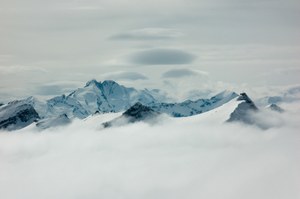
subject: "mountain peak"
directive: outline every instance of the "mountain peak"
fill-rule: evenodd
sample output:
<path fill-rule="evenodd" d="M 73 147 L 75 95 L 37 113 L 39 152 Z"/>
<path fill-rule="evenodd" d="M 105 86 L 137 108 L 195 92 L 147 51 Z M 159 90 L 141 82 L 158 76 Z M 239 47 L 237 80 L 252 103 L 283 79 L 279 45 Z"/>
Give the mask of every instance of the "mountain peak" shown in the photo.
<path fill-rule="evenodd" d="M 155 111 L 149 107 L 144 105 L 139 102 L 137 102 L 126 111 L 122 114 L 125 116 L 136 117 L 138 118 L 141 117 L 146 113 L 152 112 L 154 113 Z"/>
<path fill-rule="evenodd" d="M 245 92 L 241 93 L 240 94 L 240 95 L 237 100 L 240 101 L 244 101 L 248 103 L 253 103 L 253 102 L 248 96 Z"/>
<path fill-rule="evenodd" d="M 118 83 L 112 80 L 104 80 L 102 83 L 102 85 L 107 86 L 111 86 L 117 84 L 115 85 L 120 85 Z"/>
<path fill-rule="evenodd" d="M 284 112 L 284 109 L 283 109 L 276 104 L 270 104 L 267 108 L 273 111 L 279 112 L 280 113 Z"/>
<path fill-rule="evenodd" d="M 251 112 L 257 112 L 258 110 L 258 109 L 254 103 L 248 96 L 246 93 L 241 93 L 239 97 L 238 96 L 237 101 L 242 101 L 235 109 L 231 114 L 229 120 L 228 118 L 227 122 L 242 122 L 248 124 L 255 124 L 255 122 L 252 116 L 251 117 Z"/>
<path fill-rule="evenodd" d="M 99 82 L 95 79 L 91 79 L 93 80 L 88 81 L 85 86 L 86 87 L 92 86 L 94 85 L 98 87 L 101 87 L 101 85 L 104 87 L 110 87 L 114 85 L 119 85 L 118 83 L 112 80 L 105 80 L 102 82 L 99 81 Z"/>
<path fill-rule="evenodd" d="M 133 123 L 141 121 L 148 122 L 155 122 L 155 118 L 160 115 L 160 113 L 155 111 L 149 107 L 144 105 L 139 102 L 137 102 L 126 111 L 119 117 L 113 120 L 102 124 L 104 128 L 110 127 L 113 126 L 117 126 L 124 125 L 129 123 Z"/>
<path fill-rule="evenodd" d="M 85 86 L 86 87 L 90 86 L 91 85 L 96 85 L 101 84 L 95 79 L 91 79 L 93 80 L 88 81 Z"/>

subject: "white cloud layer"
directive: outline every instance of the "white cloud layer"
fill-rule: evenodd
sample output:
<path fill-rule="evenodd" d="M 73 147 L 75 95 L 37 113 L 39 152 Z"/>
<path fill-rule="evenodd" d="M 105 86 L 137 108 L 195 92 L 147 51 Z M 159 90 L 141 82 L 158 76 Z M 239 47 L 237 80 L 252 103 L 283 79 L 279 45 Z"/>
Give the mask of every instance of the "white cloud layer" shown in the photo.
<path fill-rule="evenodd" d="M 299 199 L 300 172 L 299 174 L 300 159 L 299 152 L 300 148 L 299 119 L 296 115 L 300 113 L 299 104 L 290 105 L 283 107 L 289 111 L 283 115 L 285 121 L 280 125 L 265 131 L 255 127 L 244 126 L 236 124 L 223 124 L 216 118 L 201 120 L 198 116 L 189 118 L 175 119 L 167 119 L 154 126 L 142 123 L 104 130 L 99 128 L 101 122 L 106 121 L 118 115 L 114 114 L 102 115 L 83 121 L 76 121 L 69 126 L 45 131 L 41 133 L 28 128 L 14 133 L 0 133 L 0 189 L 1 197 L 8 199 L 61 198 L 65 199 L 82 198 L 125 198 L 136 199 L 140 198 L 151 199 L 201 198 L 214 199 L 220 198 L 227 199 L 246 199 L 261 198 L 268 199 Z"/>

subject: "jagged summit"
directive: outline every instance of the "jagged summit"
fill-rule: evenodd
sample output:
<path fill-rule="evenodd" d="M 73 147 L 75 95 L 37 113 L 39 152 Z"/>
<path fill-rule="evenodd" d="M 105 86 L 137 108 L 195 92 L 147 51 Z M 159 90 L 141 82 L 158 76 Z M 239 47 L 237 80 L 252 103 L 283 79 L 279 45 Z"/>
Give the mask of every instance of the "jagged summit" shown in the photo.
<path fill-rule="evenodd" d="M 105 86 L 103 87 L 107 86 L 111 86 L 116 85 L 120 86 L 118 83 L 112 80 L 104 80 L 103 82 L 99 81 L 95 80 L 97 79 L 93 79 L 89 81 L 85 84 L 85 87 L 92 86 L 94 85 L 98 87 Z"/>
<path fill-rule="evenodd" d="M 137 102 L 127 110 L 119 117 L 113 120 L 102 124 L 104 128 L 110 127 L 113 126 L 119 126 L 124 125 L 129 123 L 133 123 L 141 121 L 149 122 L 153 122 L 160 114 L 160 113 L 155 111 L 149 107 Z"/>
<path fill-rule="evenodd" d="M 126 111 L 122 114 L 125 116 L 130 117 L 134 117 L 136 119 L 143 119 L 151 114 L 151 115 L 155 115 L 159 113 L 155 111 L 149 107 L 144 105 L 139 102 L 136 103 Z"/>
<path fill-rule="evenodd" d="M 86 87 L 93 85 L 98 85 L 101 83 L 97 81 L 98 80 L 93 79 L 89 81 L 88 81 L 85 86 Z"/>
<path fill-rule="evenodd" d="M 262 121 L 260 118 L 261 117 L 263 113 L 263 109 L 259 109 L 251 99 L 246 93 L 241 93 L 239 97 L 237 98 L 237 102 L 240 102 L 233 112 L 231 113 L 230 118 L 226 121 L 229 122 L 241 122 L 245 124 L 254 125 L 259 128 L 265 130 L 274 126 L 274 124 Z M 275 111 L 280 113 L 284 111 L 284 110 L 277 105 L 276 104 L 272 104 L 264 108 L 273 111 Z"/>
<path fill-rule="evenodd" d="M 104 80 L 102 83 L 102 85 L 107 86 L 111 86 L 116 84 L 116 85 L 120 86 L 118 83 L 112 80 Z"/>
<path fill-rule="evenodd" d="M 157 101 L 151 94 L 146 92 L 123 86 L 112 80 L 106 80 L 102 82 L 98 82 L 98 81 L 94 79 L 87 82 L 85 88 L 79 88 L 73 92 L 65 98 L 61 98 L 61 105 L 65 104 L 64 108 L 68 110 L 73 109 L 72 112 L 68 111 L 68 118 L 74 116 L 80 118 L 84 118 L 96 112 L 102 113 L 113 112 L 117 112 L 124 111 L 137 102 L 141 102 L 144 104 L 148 104 L 153 103 Z"/>
<path fill-rule="evenodd" d="M 241 92 L 237 100 L 240 101 L 244 101 L 248 103 L 253 103 L 253 101 L 249 98 L 247 94 L 243 92 L 242 94 Z"/>
<path fill-rule="evenodd" d="M 241 101 L 241 103 L 239 103 L 236 109 L 231 113 L 230 118 L 226 121 L 231 122 L 242 122 L 248 124 L 254 124 L 255 122 L 253 118 L 252 117 L 251 113 L 258 111 L 258 109 L 254 103 L 248 96 L 246 93 L 241 93 L 239 97 L 238 96 L 237 101 Z"/>

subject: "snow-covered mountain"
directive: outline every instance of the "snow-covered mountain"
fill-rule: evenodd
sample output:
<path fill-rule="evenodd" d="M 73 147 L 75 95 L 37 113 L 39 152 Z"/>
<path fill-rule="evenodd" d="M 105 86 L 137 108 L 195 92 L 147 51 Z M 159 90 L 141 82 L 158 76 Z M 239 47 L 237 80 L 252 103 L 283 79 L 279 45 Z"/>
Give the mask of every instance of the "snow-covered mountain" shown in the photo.
<path fill-rule="evenodd" d="M 224 91 L 209 99 L 199 99 L 195 101 L 188 100 L 181 103 L 162 103 L 150 104 L 150 107 L 154 110 L 158 112 L 165 113 L 174 117 L 185 117 L 194 115 L 209 111 L 222 105 L 228 102 L 238 96 L 239 95 L 234 92 L 226 91 Z"/>
<path fill-rule="evenodd" d="M 271 96 L 266 96 L 255 100 L 255 102 L 259 107 L 263 107 L 268 106 L 272 104 L 277 104 L 277 105 L 281 103 L 289 103 L 293 102 L 298 101 L 300 100 L 300 86 L 296 86 L 285 90 L 277 95 Z"/>
<path fill-rule="evenodd" d="M 269 111 L 266 112 L 266 108 L 259 109 L 251 99 L 246 93 L 241 93 L 241 94 L 228 102 L 216 108 L 201 114 L 196 115 L 191 117 L 180 118 L 175 118 L 172 120 L 177 120 L 177 122 L 182 122 L 187 125 L 190 123 L 204 123 L 208 125 L 213 125 L 225 123 L 229 124 L 232 123 L 240 123 L 238 124 L 253 126 L 264 130 L 278 126 L 278 123 L 269 122 L 268 118 L 261 118 L 266 116 L 271 117 L 269 116 L 275 117 L 275 121 L 278 119 L 282 118 L 277 116 L 282 113 L 277 112 L 273 113 Z"/>
<path fill-rule="evenodd" d="M 147 105 L 151 103 L 157 102 L 157 100 L 150 94 L 144 90 L 137 90 L 133 88 L 128 88 L 121 85 L 113 81 L 109 80 L 99 82 L 95 80 L 92 80 L 87 82 L 83 88 L 79 88 L 68 95 L 64 95 L 53 98 L 47 101 L 47 113 L 52 115 L 56 115 L 67 114 L 70 119 L 74 117 L 82 119 L 92 114 L 97 113 L 117 112 L 124 111 L 137 102 L 140 102 Z"/>
<path fill-rule="evenodd" d="M 252 118 L 252 113 L 258 111 L 258 109 L 252 100 L 250 99 L 246 93 L 241 93 L 239 97 L 236 100 L 240 102 L 234 111 L 230 114 L 230 118 L 226 121 L 231 122 L 236 122 L 236 121 L 245 123 L 246 124 L 255 124 L 255 121 L 253 117 Z"/>
<path fill-rule="evenodd" d="M 0 129 L 15 130 L 23 128 L 31 124 L 41 118 L 40 117 L 32 105 L 24 102 L 25 101 L 13 101 L 9 103 L 0 107 Z"/>
<path fill-rule="evenodd" d="M 44 110 L 39 106 L 37 111 L 46 112 L 46 115 L 57 115 L 66 114 L 70 118 L 76 117 L 82 119 L 92 114 L 97 113 L 117 112 L 124 111 L 133 105 L 138 102 L 149 107 L 158 112 L 165 113 L 177 117 L 189 116 L 205 112 L 217 107 L 229 101 L 238 95 L 233 92 L 225 91 L 209 99 L 201 99 L 194 101 L 188 100 L 181 103 L 166 103 L 160 100 L 164 99 L 160 93 L 154 90 L 147 90 L 149 89 L 139 90 L 123 86 L 113 81 L 109 80 L 99 82 L 95 80 L 92 80 L 87 82 L 83 88 L 79 88 L 68 95 L 64 95 L 52 98 L 46 102 L 46 110 Z"/>
<path fill-rule="evenodd" d="M 129 88 L 110 80 L 99 82 L 95 80 L 91 80 L 86 83 L 84 87 L 75 90 L 67 95 L 64 94 L 45 101 L 42 101 L 32 97 L 23 100 L 19 100 L 18 103 L 26 105 L 28 109 L 37 113 L 38 117 L 34 117 L 34 120 L 40 120 L 37 126 L 43 128 L 47 128 L 53 126 L 60 125 L 69 123 L 73 118 L 83 119 L 96 113 L 122 112 L 125 111 L 137 103 L 147 107 L 156 112 L 168 114 L 173 117 L 186 117 L 210 111 L 227 103 L 238 96 L 236 93 L 228 91 L 224 91 L 209 99 L 200 99 L 193 101 L 189 100 L 179 103 L 162 102 L 161 99 L 168 99 L 160 94 L 161 92 L 154 90 L 138 90 L 134 88 Z M 0 122 L 4 122 L 6 118 L 12 116 L 12 111 L 8 111 L 5 107 L 9 105 L 4 105 L 0 107 L 0 112 L 8 117 L 0 117 Z M 14 106 L 15 112 L 17 112 L 19 106 Z"/>
<path fill-rule="evenodd" d="M 202 113 L 203 114 L 197 114 L 192 117 L 185 117 L 181 118 L 174 116 L 176 117 L 172 117 L 179 122 L 190 121 L 190 122 L 195 121 L 211 122 L 213 119 L 213 123 L 222 123 L 226 122 L 230 123 L 237 122 L 242 123 L 248 125 L 255 125 L 262 129 L 259 121 L 256 121 L 255 117 L 252 115 L 260 111 L 259 110 L 254 103 L 248 96 L 246 93 L 241 93 L 240 95 L 232 94 L 233 98 L 228 96 L 230 96 L 228 92 L 224 92 L 213 99 L 216 104 L 223 95 L 227 96 L 226 100 L 222 98 L 225 102 L 218 106 Z M 130 108 L 121 115 L 110 121 L 102 124 L 105 127 L 118 126 L 125 125 L 129 123 L 133 123 L 141 121 L 154 123 L 158 121 L 158 119 L 162 112 L 158 112 L 150 107 L 137 103 Z M 211 99 L 206 101 L 211 101 Z"/>

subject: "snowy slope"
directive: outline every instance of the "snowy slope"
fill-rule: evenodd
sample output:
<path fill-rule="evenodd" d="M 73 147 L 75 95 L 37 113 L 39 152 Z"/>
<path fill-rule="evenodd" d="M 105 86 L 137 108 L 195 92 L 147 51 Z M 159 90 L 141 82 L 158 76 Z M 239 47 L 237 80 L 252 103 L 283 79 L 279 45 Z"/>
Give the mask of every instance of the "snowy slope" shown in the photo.
<path fill-rule="evenodd" d="M 214 109 L 228 102 L 238 96 L 236 93 L 228 91 L 224 91 L 213 97 L 209 99 L 201 99 L 194 101 L 188 100 L 181 103 L 164 103 L 156 104 L 149 106 L 154 110 L 163 113 L 165 113 L 174 117 L 185 117 L 194 115 L 206 112 Z"/>
<path fill-rule="evenodd" d="M 204 123 L 210 125 L 218 125 L 223 123 L 227 121 L 230 117 L 233 112 L 238 108 L 239 104 L 243 103 L 245 101 L 242 101 L 238 100 L 239 96 L 236 96 L 236 97 L 214 109 L 200 114 L 188 117 L 171 117 L 165 118 L 167 123 L 169 122 L 173 122 L 177 124 L 185 125 L 198 124 Z M 104 124 L 112 124 L 116 123 L 115 127 L 116 126 L 124 125 L 130 123 L 127 118 L 123 116 L 126 111 L 120 116 L 118 115 L 112 119 L 108 122 L 104 122 Z M 149 115 L 153 115 L 152 113 L 153 111 L 150 107 L 149 110 L 147 109 L 151 114 Z M 142 119 L 138 120 L 139 121 L 143 121 L 143 116 Z M 161 118 L 162 120 L 163 118 L 163 114 Z M 130 109 L 126 110 L 129 111 Z M 159 116 L 158 114 L 157 117 Z"/>
<path fill-rule="evenodd" d="M 241 93 L 241 94 L 232 99 L 228 102 L 223 104 L 220 106 L 216 108 L 201 114 L 195 115 L 190 117 L 182 118 L 177 118 L 171 119 L 180 122 L 187 123 L 187 125 L 190 123 L 204 123 L 210 125 L 216 125 L 221 124 L 225 122 L 237 122 L 235 121 L 242 122 L 248 124 L 244 119 L 249 117 L 249 111 L 258 110 L 252 100 L 245 93 Z M 239 118 L 235 118 L 238 111 L 239 115 L 238 113 Z M 247 106 L 243 105 L 247 104 Z"/>
<path fill-rule="evenodd" d="M 177 119 L 177 118 L 172 119 L 172 120 L 183 123 L 186 125 L 193 124 L 204 124 L 213 126 L 218 125 L 224 123 L 239 123 L 248 125 L 252 125 L 264 130 L 268 129 L 273 127 L 273 124 L 265 124 L 261 120 L 259 115 L 262 114 L 262 110 L 257 108 L 254 102 L 248 97 L 246 93 L 241 93 L 240 95 L 234 98 L 228 102 L 214 109 L 204 113 L 190 117 Z"/>
<path fill-rule="evenodd" d="M 74 98 L 63 95 L 51 99 L 47 101 L 47 111 L 48 117 L 56 116 L 64 114 L 68 114 L 66 115 L 70 118 L 72 118 L 74 117 L 82 119 L 88 116 L 89 114 L 89 112 L 82 106 L 78 100 L 74 99 Z"/>
<path fill-rule="evenodd" d="M 176 118 L 170 119 L 179 122 L 181 122 L 187 125 L 197 123 L 204 123 L 214 125 L 221 124 L 225 122 L 229 119 L 231 114 L 238 106 L 238 105 L 242 102 L 237 100 L 238 98 L 238 96 L 232 99 L 228 102 L 212 110 L 205 112 L 201 114 L 196 115 L 189 117 L 180 118 Z"/>
<path fill-rule="evenodd" d="M 41 129 L 45 129 L 54 127 L 63 126 L 71 123 L 71 121 L 67 116 L 66 114 L 62 114 L 62 115 L 56 117 L 52 117 L 46 118 L 39 120 L 36 124 L 37 127 Z"/>

